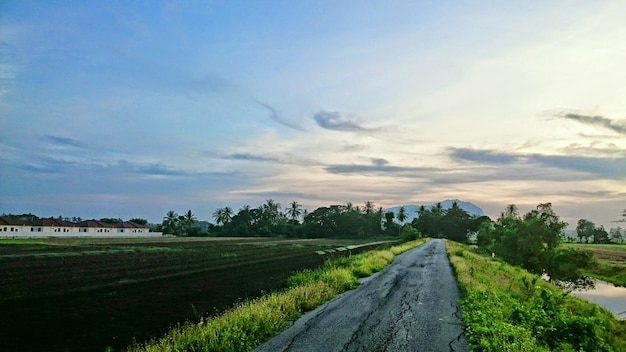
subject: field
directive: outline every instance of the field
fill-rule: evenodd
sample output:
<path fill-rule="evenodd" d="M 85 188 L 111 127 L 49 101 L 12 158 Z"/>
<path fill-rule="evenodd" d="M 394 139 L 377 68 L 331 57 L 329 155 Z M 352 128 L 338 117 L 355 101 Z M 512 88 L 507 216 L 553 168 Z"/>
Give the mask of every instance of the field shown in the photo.
<path fill-rule="evenodd" d="M 290 274 L 296 271 L 320 266 L 327 259 L 370 249 L 376 245 L 358 247 L 346 246 L 365 244 L 367 240 L 318 240 L 153 238 L 139 239 L 76 239 L 0 239 L 0 350 L 41 351 L 102 351 L 108 346 L 118 349 L 127 346 L 134 340 L 141 342 L 161 335 L 174 325 L 185 320 L 198 320 L 207 312 L 212 314 L 220 312 L 239 301 L 285 287 Z"/>
<path fill-rule="evenodd" d="M 570 243 L 563 245 L 568 248 L 589 250 L 593 251 L 596 264 L 584 273 L 586 274 L 620 286 L 626 287 L 626 245 L 614 244 L 589 244 Z"/>

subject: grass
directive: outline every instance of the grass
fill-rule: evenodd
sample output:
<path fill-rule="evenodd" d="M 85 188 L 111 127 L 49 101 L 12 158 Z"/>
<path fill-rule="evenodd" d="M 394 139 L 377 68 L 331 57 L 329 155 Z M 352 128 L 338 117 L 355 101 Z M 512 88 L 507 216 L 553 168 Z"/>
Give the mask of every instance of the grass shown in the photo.
<path fill-rule="evenodd" d="M 379 271 L 392 261 L 395 255 L 423 244 L 427 240 L 418 240 L 381 250 L 377 250 L 326 262 L 324 266 L 315 270 L 308 270 L 294 274 L 289 281 L 289 288 L 283 291 L 269 294 L 257 299 L 242 303 L 220 315 L 203 319 L 198 323 L 188 322 L 176 327 L 159 340 L 154 340 L 142 345 L 132 345 L 128 351 L 248 351 L 280 332 L 290 322 L 297 319 L 302 314 L 315 308 L 339 294 L 355 287 L 359 284 L 358 278 L 370 275 L 374 272 Z"/>
<path fill-rule="evenodd" d="M 594 253 L 595 263 L 591 268 L 584 270 L 584 274 L 593 277 L 598 278 L 604 281 L 612 283 L 619 286 L 626 287 L 626 245 L 620 244 L 589 244 L 569 243 L 563 245 L 566 247 L 579 249 L 590 250 Z"/>
<path fill-rule="evenodd" d="M 462 245 L 447 240 L 447 252 L 458 280 L 462 298 L 460 302 L 466 327 L 466 332 L 472 351 L 626 351 L 626 322 L 617 320 L 610 312 L 593 304 L 565 294 L 557 287 L 548 283 L 518 267 L 514 267 L 491 257 L 480 255 Z"/>

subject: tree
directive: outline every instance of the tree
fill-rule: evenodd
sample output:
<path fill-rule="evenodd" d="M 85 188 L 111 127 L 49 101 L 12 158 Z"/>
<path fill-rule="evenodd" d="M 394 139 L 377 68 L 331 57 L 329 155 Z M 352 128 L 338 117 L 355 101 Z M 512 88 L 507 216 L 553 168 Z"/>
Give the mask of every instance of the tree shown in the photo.
<path fill-rule="evenodd" d="M 609 235 L 602 225 L 599 227 L 594 229 L 593 234 L 593 239 L 594 243 L 599 244 L 603 244 L 610 243 Z"/>
<path fill-rule="evenodd" d="M 409 217 L 408 216 L 406 213 L 406 210 L 404 206 L 401 206 L 398 212 L 397 218 L 401 223 L 403 225 L 405 220 Z"/>
<path fill-rule="evenodd" d="M 148 221 L 147 219 L 137 218 L 133 218 L 128 221 L 137 224 L 146 226 L 148 225 Z M 78 222 L 80 221 L 76 221 L 74 222 Z"/>
<path fill-rule="evenodd" d="M 166 213 L 166 215 L 163 219 L 162 225 L 162 229 L 164 234 L 168 234 L 175 235 L 179 234 L 179 218 L 178 214 L 171 210 Z"/>
<path fill-rule="evenodd" d="M 611 228 L 609 231 L 610 236 L 611 240 L 612 241 L 616 243 L 623 243 L 624 240 L 623 235 L 624 237 L 624 233 L 621 227 L 618 226 L 617 228 Z"/>
<path fill-rule="evenodd" d="M 374 210 L 375 206 L 373 202 L 368 200 L 368 201 L 365 202 L 364 209 L 365 214 L 371 214 Z"/>
<path fill-rule="evenodd" d="M 280 210 L 281 206 L 280 204 L 276 202 L 272 199 L 267 199 L 265 204 L 261 205 L 262 216 L 263 220 L 267 222 L 268 225 L 275 225 L 279 220 L 281 216 Z"/>
<path fill-rule="evenodd" d="M 444 211 L 444 213 L 439 222 L 440 226 L 440 233 L 442 233 L 444 237 L 460 242 L 467 242 L 468 238 L 468 234 L 472 229 L 473 222 L 471 221 L 471 217 L 466 211 L 459 207 L 458 203 L 456 201 L 452 203 L 450 208 Z"/>
<path fill-rule="evenodd" d="M 223 208 L 219 208 L 213 213 L 213 217 L 216 222 L 216 224 L 221 225 L 219 224 L 224 225 L 230 222 L 232 218 L 233 210 L 229 207 L 227 206 Z"/>
<path fill-rule="evenodd" d="M 393 211 L 387 211 L 384 215 L 385 220 L 384 225 L 384 231 L 387 235 L 396 236 L 400 230 L 400 226 L 393 221 L 395 217 L 395 215 Z"/>
<path fill-rule="evenodd" d="M 586 243 L 588 243 L 590 238 L 593 238 L 595 230 L 595 224 L 592 222 L 588 220 L 584 219 L 579 219 L 577 224 L 576 231 L 580 242 L 582 243 L 584 238 Z"/>
<path fill-rule="evenodd" d="M 292 221 L 295 223 L 299 223 L 300 218 L 302 214 L 302 212 L 301 205 L 295 200 L 290 203 L 290 207 L 287 210 L 287 215 L 290 219 Z"/>
<path fill-rule="evenodd" d="M 518 214 L 507 209 L 494 224 L 486 221 L 481 224 L 478 236 L 478 243 L 485 246 L 485 248 L 501 257 L 510 264 L 519 265 L 531 272 L 540 275 L 545 273 L 549 275 L 551 280 L 562 286 L 570 287 L 585 287 L 594 283 L 582 274 L 579 270 L 590 265 L 592 256 L 588 251 L 564 250 L 558 247 L 560 243 L 560 235 L 567 224 L 559 219 L 558 215 L 554 212 L 550 203 L 538 204 L 536 209 L 529 212 L 521 219 Z"/>
<path fill-rule="evenodd" d="M 188 210 L 184 215 L 184 219 L 187 224 L 195 224 L 195 223 L 197 219 L 195 215 L 193 214 L 191 210 Z"/>

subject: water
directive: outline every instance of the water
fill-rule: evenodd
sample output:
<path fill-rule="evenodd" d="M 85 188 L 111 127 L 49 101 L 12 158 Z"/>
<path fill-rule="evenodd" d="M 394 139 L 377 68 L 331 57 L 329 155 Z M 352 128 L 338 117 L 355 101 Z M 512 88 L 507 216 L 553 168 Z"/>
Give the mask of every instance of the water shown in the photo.
<path fill-rule="evenodd" d="M 618 287 L 600 280 L 595 280 L 595 289 L 583 291 L 579 290 L 574 291 L 570 294 L 579 298 L 585 299 L 611 311 L 618 319 L 626 320 L 626 287 Z"/>

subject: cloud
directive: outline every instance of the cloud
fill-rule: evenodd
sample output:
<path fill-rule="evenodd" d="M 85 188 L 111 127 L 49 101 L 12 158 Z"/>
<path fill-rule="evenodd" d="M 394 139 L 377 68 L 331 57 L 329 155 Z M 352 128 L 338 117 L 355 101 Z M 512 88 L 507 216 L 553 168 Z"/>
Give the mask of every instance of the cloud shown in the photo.
<path fill-rule="evenodd" d="M 208 151 L 203 154 L 210 158 L 214 158 L 224 160 L 244 161 L 259 162 L 264 162 L 281 164 L 292 165 L 310 166 L 313 165 L 322 165 L 321 162 L 311 159 L 304 158 L 288 153 L 277 155 L 265 155 L 246 152 L 228 154 L 224 154 Z"/>
<path fill-rule="evenodd" d="M 557 117 L 564 118 L 573 120 L 584 124 L 596 126 L 611 130 L 620 134 L 626 134 L 626 121 L 621 120 L 619 121 L 612 120 L 602 116 L 594 116 L 584 115 L 572 113 L 560 113 L 555 116 Z"/>
<path fill-rule="evenodd" d="M 314 115 L 314 119 L 319 126 L 326 129 L 339 131 L 354 132 L 370 132 L 376 130 L 367 128 L 361 126 L 355 122 L 348 119 L 338 112 L 320 111 Z"/>
<path fill-rule="evenodd" d="M 266 103 L 260 102 L 262 101 L 255 100 L 256 103 L 270 111 L 270 118 L 276 122 L 282 125 L 299 131 L 303 131 L 303 128 L 297 125 L 284 120 L 280 115 L 276 109 L 272 106 Z"/>
<path fill-rule="evenodd" d="M 280 158 L 275 157 L 258 155 L 249 153 L 237 153 L 228 155 L 222 157 L 223 159 L 238 160 L 250 161 L 269 162 L 281 162 Z"/>
<path fill-rule="evenodd" d="M 570 156 L 550 155 L 530 155 L 530 160 L 541 164 L 547 166 L 589 173 L 612 178 L 626 178 L 626 157 L 611 158 L 601 157 Z"/>
<path fill-rule="evenodd" d="M 46 134 L 44 137 L 47 141 L 59 146 L 67 146 L 77 148 L 85 148 L 85 145 L 81 142 L 77 140 L 70 138 L 63 137 Z"/>
<path fill-rule="evenodd" d="M 514 162 L 518 160 L 518 156 L 511 154 L 503 153 L 490 150 L 478 150 L 466 148 L 449 148 L 451 152 L 450 156 L 454 159 L 459 160 L 463 160 L 482 163 L 495 164 L 509 164 Z"/>
<path fill-rule="evenodd" d="M 439 169 L 427 167 L 407 167 L 390 165 L 388 160 L 380 158 L 371 158 L 371 164 L 340 164 L 330 165 L 324 168 L 327 172 L 335 174 L 365 174 L 363 175 L 372 174 L 411 174 L 425 172 L 439 171 Z"/>
<path fill-rule="evenodd" d="M 568 155 L 519 154 L 498 152 L 493 150 L 476 150 L 464 148 L 450 148 L 452 158 L 458 160 L 462 160 L 474 162 L 480 164 L 488 164 L 507 165 L 507 167 L 524 167 L 529 170 L 535 169 L 537 164 L 547 167 L 581 172 L 609 178 L 626 178 L 626 156 L 612 157 L 599 157 Z"/>

